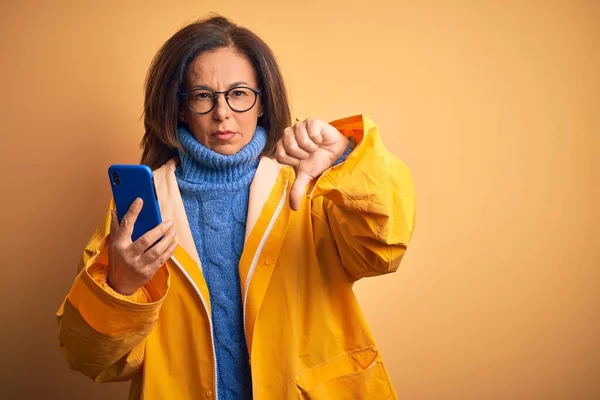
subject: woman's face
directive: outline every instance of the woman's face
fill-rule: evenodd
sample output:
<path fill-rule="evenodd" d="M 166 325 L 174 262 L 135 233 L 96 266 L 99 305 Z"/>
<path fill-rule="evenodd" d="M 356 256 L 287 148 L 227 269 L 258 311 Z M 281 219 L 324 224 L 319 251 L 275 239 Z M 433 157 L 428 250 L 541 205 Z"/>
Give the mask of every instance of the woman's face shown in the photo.
<path fill-rule="evenodd" d="M 217 103 L 211 111 L 205 114 L 197 114 L 192 112 L 186 103 L 181 110 L 181 116 L 187 124 L 195 138 L 204 146 L 220 154 L 231 155 L 236 153 L 251 141 L 257 126 L 259 116 L 262 112 L 262 103 L 259 95 L 253 108 L 245 112 L 236 112 L 230 108 L 223 94 L 217 94 Z M 202 91 L 194 89 L 208 89 L 214 91 L 225 91 L 234 87 L 242 86 L 258 89 L 256 74 L 249 60 L 243 55 L 230 48 L 223 48 L 201 54 L 190 64 L 185 79 L 185 86 L 186 92 L 193 92 L 188 98 L 191 105 L 195 102 L 197 111 L 203 106 L 211 103 L 211 93 L 207 90 Z M 248 96 L 253 99 L 254 94 L 248 91 L 233 91 L 230 95 L 230 103 L 234 106 L 238 104 L 252 104 L 244 100 Z"/>

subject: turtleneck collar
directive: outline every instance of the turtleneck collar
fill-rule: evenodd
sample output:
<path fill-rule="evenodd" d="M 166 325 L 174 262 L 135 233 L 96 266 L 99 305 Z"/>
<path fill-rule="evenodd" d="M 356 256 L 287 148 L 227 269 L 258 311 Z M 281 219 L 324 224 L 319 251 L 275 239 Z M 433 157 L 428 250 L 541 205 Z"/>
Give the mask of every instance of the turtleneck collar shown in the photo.
<path fill-rule="evenodd" d="M 258 166 L 259 156 L 266 146 L 267 134 L 263 127 L 258 126 L 250 142 L 235 154 L 231 155 L 220 154 L 202 145 L 186 127 L 180 127 L 177 132 L 179 141 L 183 149 L 179 154 L 181 162 L 177 169 L 176 174 L 178 178 L 188 184 L 199 185 L 209 188 L 218 189 L 236 188 L 250 183 Z"/>

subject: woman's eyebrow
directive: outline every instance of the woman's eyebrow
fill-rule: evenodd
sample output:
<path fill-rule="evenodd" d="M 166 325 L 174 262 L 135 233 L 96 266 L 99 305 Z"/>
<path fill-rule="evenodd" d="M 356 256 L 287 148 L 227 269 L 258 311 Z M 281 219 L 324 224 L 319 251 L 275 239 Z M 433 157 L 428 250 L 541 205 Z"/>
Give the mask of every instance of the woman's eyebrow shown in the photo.
<path fill-rule="evenodd" d="M 207 85 L 197 84 L 199 85 L 193 85 L 191 89 L 191 90 L 200 89 L 207 89 L 212 91 L 216 91 L 213 88 Z M 230 89 L 234 87 L 242 85 L 249 86 L 251 86 L 245 81 L 238 81 L 233 83 L 228 86 L 228 89 Z"/>
<path fill-rule="evenodd" d="M 247 82 L 243 81 L 239 81 L 235 82 L 230 85 L 229 84 L 229 89 L 237 86 L 243 85 L 250 86 Z"/>

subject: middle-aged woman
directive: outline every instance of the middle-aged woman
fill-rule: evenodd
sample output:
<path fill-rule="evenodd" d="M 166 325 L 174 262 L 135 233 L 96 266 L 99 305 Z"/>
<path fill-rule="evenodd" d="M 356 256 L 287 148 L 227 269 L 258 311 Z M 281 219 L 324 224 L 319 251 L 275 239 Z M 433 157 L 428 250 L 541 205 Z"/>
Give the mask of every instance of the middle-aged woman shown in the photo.
<path fill-rule="evenodd" d="M 219 16 L 189 24 L 173 35 L 158 52 L 148 72 L 145 101 L 145 128 L 142 163 L 152 167 L 163 223 L 132 243 L 132 228 L 143 205 L 138 199 L 119 223 L 112 207 L 84 250 L 78 274 L 58 313 L 60 346 L 70 366 L 98 382 L 132 380 L 129 399 L 217 399 L 380 399 L 397 398 L 389 376 L 351 288 L 357 279 L 396 271 L 414 230 L 414 187 L 408 169 L 383 146 L 376 125 L 365 116 L 355 116 L 328 123 L 313 118 L 292 123 L 281 72 L 269 47 L 254 33 Z"/>

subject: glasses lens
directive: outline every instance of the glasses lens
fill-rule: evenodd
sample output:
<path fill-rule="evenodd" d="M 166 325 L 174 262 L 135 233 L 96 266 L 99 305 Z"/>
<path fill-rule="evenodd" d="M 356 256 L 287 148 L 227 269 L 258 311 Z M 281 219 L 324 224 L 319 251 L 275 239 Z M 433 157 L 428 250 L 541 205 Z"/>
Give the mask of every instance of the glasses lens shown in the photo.
<path fill-rule="evenodd" d="M 210 111 L 213 107 L 214 103 L 215 94 L 210 91 L 202 89 L 196 89 L 189 93 L 188 98 L 188 105 L 194 112 L 199 113 L 206 113 Z"/>
<path fill-rule="evenodd" d="M 235 111 L 242 112 L 247 111 L 253 107 L 256 101 L 256 94 L 251 90 L 247 88 L 239 87 L 230 89 L 227 93 L 227 100 L 231 108 Z"/>

